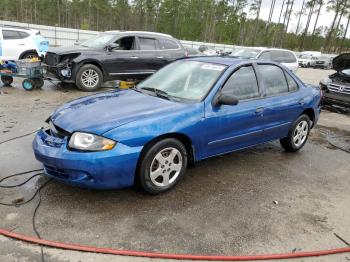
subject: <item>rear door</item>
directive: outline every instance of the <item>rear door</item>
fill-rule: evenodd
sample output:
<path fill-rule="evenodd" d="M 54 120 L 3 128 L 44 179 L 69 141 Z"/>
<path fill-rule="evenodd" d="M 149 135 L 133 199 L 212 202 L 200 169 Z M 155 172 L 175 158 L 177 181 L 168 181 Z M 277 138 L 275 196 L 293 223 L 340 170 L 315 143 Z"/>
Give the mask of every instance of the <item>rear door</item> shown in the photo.
<path fill-rule="evenodd" d="M 287 136 L 290 126 L 295 120 L 304 110 L 303 106 L 305 102 L 302 94 L 296 81 L 292 77 L 289 72 L 286 71 L 277 65 L 265 63 L 258 63 L 256 67 L 258 76 L 263 90 L 264 100 L 264 139 L 268 141 Z"/>
<path fill-rule="evenodd" d="M 20 55 L 24 52 L 31 49 L 30 43 L 26 42 L 26 38 L 30 36 L 28 33 L 16 30 L 8 29 L 2 29 L 3 42 L 2 43 L 2 50 L 4 59 L 11 60 L 15 60 L 19 59 Z"/>
<path fill-rule="evenodd" d="M 138 44 L 140 51 L 140 55 L 138 63 L 139 63 L 138 66 L 139 70 L 145 72 L 145 74 L 150 74 L 155 72 L 159 69 L 164 65 L 163 60 L 163 55 L 160 51 L 160 49 L 158 41 L 156 37 L 150 36 L 138 36 Z"/>
<path fill-rule="evenodd" d="M 181 44 L 178 40 L 170 38 L 158 38 L 159 47 L 160 47 L 158 58 L 162 60 L 162 62 L 163 66 L 185 56 L 185 51 Z"/>
<path fill-rule="evenodd" d="M 239 100 L 238 105 L 221 105 L 219 106 L 211 104 L 206 105 L 205 114 L 205 132 L 204 130 L 207 152 L 206 157 L 224 153 L 261 143 L 263 140 L 263 101 L 253 65 L 244 65 L 233 72 L 224 85 L 220 94 L 230 94 L 236 96 Z"/>

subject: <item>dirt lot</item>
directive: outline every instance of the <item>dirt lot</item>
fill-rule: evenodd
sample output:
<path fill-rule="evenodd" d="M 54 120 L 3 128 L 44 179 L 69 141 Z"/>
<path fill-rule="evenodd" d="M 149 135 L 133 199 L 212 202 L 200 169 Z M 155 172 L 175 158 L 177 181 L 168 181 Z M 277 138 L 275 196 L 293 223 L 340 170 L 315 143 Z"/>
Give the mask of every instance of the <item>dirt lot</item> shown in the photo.
<path fill-rule="evenodd" d="M 174 190 L 159 196 L 149 196 L 133 189 L 100 192 L 80 189 L 52 181 L 42 192 L 42 203 L 37 216 L 36 225 L 43 238 L 52 240 L 114 248 L 177 253 L 240 255 L 250 254 L 318 250 L 345 246 L 332 233 L 338 234 L 350 242 L 350 193 L 350 158 L 348 154 L 330 145 L 323 134 L 328 130 L 341 137 L 350 135 L 350 118 L 346 116 L 323 111 L 318 127 L 312 131 L 311 138 L 302 151 L 295 154 L 285 153 L 276 141 L 259 147 L 229 154 L 198 163 L 196 168 L 189 169 L 186 177 Z M 87 94 L 78 91 L 72 88 L 59 88 L 49 83 L 41 90 L 26 93 L 17 81 L 12 88 L 3 88 L 3 93 L 0 97 L 0 141 L 26 133 L 41 127 L 53 109 L 64 102 Z M 34 158 L 30 147 L 34 135 L 0 145 L 0 178 L 14 173 L 42 167 Z M 38 198 L 28 204 L 18 208 L 0 206 L 0 228 L 34 236 L 32 225 L 32 217 Z M 39 247 L 0 237 L 0 261 L 40 261 Z M 147 261 L 147 259 L 98 255 L 44 248 L 46 261 Z M 29 198 L 43 178 L 38 178 L 17 189 L 0 189 L 0 202 L 10 202 L 19 197 Z M 297 74 L 305 81 L 316 84 L 331 72 L 326 70 L 300 69 Z M 304 259 L 299 261 L 350 261 L 350 253 L 331 257 Z M 335 142 L 342 146 L 348 141 L 338 138 Z M 17 183 L 25 179 L 20 178 L 8 182 Z"/>

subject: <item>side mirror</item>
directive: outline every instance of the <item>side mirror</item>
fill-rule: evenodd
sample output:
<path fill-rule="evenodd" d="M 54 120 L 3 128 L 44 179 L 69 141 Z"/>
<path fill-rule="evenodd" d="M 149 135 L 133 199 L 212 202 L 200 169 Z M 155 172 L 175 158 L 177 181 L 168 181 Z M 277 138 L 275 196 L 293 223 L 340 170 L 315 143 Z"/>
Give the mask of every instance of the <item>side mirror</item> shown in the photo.
<path fill-rule="evenodd" d="M 228 94 L 224 94 L 220 93 L 215 100 L 215 102 L 214 104 L 218 106 L 221 105 L 237 105 L 239 101 L 238 98 L 233 95 Z"/>
<path fill-rule="evenodd" d="M 113 51 L 111 50 L 118 49 L 119 48 L 119 44 L 116 43 L 112 43 L 110 44 L 105 48 L 109 51 Z"/>

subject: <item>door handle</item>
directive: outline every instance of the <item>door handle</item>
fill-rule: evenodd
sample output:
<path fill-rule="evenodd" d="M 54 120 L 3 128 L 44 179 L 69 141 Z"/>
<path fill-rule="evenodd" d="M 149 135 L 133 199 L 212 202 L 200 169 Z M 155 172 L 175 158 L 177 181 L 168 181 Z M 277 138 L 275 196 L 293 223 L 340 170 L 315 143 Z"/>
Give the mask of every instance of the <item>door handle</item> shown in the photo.
<path fill-rule="evenodd" d="M 132 59 L 138 59 L 140 57 L 134 56 L 129 57 Z"/>
<path fill-rule="evenodd" d="M 264 110 L 264 108 L 260 107 L 256 109 L 255 112 L 257 114 L 262 114 Z"/>
<path fill-rule="evenodd" d="M 301 99 L 297 102 L 301 105 L 304 105 L 305 103 L 304 99 Z"/>

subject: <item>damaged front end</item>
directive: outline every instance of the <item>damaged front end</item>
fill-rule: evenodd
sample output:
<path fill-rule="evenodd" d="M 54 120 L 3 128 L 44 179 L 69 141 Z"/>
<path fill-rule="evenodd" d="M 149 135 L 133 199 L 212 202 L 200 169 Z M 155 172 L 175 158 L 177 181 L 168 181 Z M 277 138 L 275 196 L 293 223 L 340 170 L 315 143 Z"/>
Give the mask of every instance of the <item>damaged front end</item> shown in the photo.
<path fill-rule="evenodd" d="M 72 79 L 72 74 L 75 62 L 74 63 L 74 59 L 81 55 L 79 54 L 81 53 L 76 53 L 61 55 L 51 52 L 47 52 L 47 53 L 44 60 L 44 65 L 49 76 L 53 76 L 53 77 L 58 79 L 63 82 L 74 82 L 74 79 Z"/>
<path fill-rule="evenodd" d="M 333 67 L 337 72 L 329 76 L 320 82 L 320 87 L 323 92 L 323 96 L 322 103 L 325 105 L 334 105 L 343 107 L 350 108 L 350 53 L 345 53 L 347 54 L 342 54 L 333 59 Z"/>

